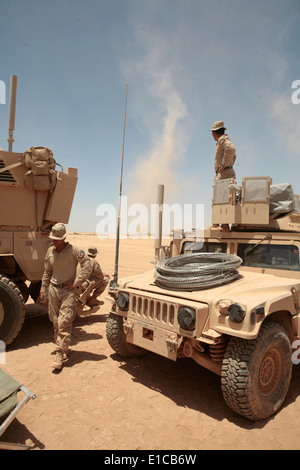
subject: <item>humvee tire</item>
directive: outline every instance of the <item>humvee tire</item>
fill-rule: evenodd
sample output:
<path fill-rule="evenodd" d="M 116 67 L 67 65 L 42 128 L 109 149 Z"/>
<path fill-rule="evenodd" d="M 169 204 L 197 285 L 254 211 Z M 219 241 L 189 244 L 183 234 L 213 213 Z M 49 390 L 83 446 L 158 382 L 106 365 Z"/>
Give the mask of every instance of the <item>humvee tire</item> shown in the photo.
<path fill-rule="evenodd" d="M 25 317 L 25 308 L 23 296 L 18 288 L 11 280 L 0 274 L 0 339 L 7 345 L 11 343 L 18 334 L 22 327 Z"/>
<path fill-rule="evenodd" d="M 235 337 L 231 338 L 225 353 L 222 366 L 221 385 L 224 398 L 227 404 L 232 410 L 249 419 L 255 421 L 268 418 L 280 408 L 286 396 L 290 383 L 292 371 L 292 353 L 290 341 L 287 332 L 281 325 L 271 322 L 262 325 L 258 337 L 254 340 L 246 340 Z"/>
<path fill-rule="evenodd" d="M 106 336 L 109 344 L 114 351 L 118 354 L 123 357 L 128 358 L 136 357 L 144 355 L 148 353 L 148 351 L 126 342 L 126 336 L 123 329 L 123 317 L 115 314 L 114 313 L 110 313 L 107 319 L 106 324 Z"/>

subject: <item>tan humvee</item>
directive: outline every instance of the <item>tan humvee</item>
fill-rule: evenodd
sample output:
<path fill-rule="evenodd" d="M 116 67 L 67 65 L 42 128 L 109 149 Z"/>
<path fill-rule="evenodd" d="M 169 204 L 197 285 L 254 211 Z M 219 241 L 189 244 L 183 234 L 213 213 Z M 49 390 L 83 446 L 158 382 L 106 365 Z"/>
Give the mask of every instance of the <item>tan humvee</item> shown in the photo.
<path fill-rule="evenodd" d="M 212 227 L 204 231 L 204 242 L 197 240 L 195 236 L 174 231 L 172 243 L 163 252 L 168 254 L 166 259 L 157 262 L 156 269 L 141 275 L 120 280 L 118 288 L 110 293 L 115 300 L 107 322 L 107 338 L 112 348 L 122 356 L 128 357 L 150 351 L 175 361 L 178 358 L 191 358 L 221 377 L 221 387 L 225 401 L 234 411 L 251 420 L 265 419 L 277 411 L 282 404 L 289 388 L 293 364 L 292 344 L 300 338 L 299 306 L 300 282 L 300 222 L 299 197 L 294 195 L 290 185 L 272 185 L 269 177 L 243 178 L 241 187 L 233 179 L 215 182 L 212 206 Z M 223 267 L 232 262 L 236 263 L 232 271 L 235 275 L 228 281 L 222 281 Z M 211 281 L 206 281 L 207 274 L 200 274 L 204 259 L 203 269 L 211 264 L 213 274 L 207 273 Z"/>
<path fill-rule="evenodd" d="M 0 338 L 6 345 L 10 344 L 17 335 L 23 324 L 25 316 L 24 304 L 30 295 L 35 302 L 38 298 L 44 266 L 44 257 L 51 241 L 48 236 L 52 226 L 57 222 L 68 223 L 70 213 L 77 182 L 77 169 L 71 168 L 56 170 L 56 163 L 50 150 L 43 147 L 32 147 L 25 152 L 17 153 L 12 151 L 16 94 L 17 76 L 11 76 L 9 120 L 9 151 L 0 150 Z"/>

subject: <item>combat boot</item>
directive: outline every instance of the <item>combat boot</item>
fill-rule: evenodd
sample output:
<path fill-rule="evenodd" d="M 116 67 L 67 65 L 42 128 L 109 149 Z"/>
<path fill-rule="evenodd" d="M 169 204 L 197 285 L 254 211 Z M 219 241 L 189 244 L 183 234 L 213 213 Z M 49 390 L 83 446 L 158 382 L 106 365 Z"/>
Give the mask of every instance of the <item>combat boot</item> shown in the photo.
<path fill-rule="evenodd" d="M 63 361 L 63 355 L 62 351 L 58 351 L 57 350 L 55 359 L 52 365 L 53 368 L 58 370 L 62 369 Z"/>

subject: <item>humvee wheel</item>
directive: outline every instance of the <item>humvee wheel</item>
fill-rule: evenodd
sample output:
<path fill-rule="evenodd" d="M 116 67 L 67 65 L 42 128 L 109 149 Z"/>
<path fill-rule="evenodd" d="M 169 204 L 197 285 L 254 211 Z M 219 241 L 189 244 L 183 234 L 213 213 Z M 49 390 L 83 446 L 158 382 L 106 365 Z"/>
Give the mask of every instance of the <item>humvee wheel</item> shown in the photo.
<path fill-rule="evenodd" d="M 123 329 L 123 317 L 120 316 L 113 313 L 110 313 L 107 319 L 106 324 L 106 336 L 109 344 L 114 351 L 121 356 L 128 358 L 133 357 L 137 357 L 142 355 L 147 354 L 147 351 L 134 345 L 130 343 L 126 342 L 126 336 Z"/>
<path fill-rule="evenodd" d="M 262 325 L 258 337 L 254 340 L 244 340 L 240 338 L 231 338 L 224 356 L 222 367 L 221 386 L 224 398 L 228 406 L 233 410 L 243 416 L 254 421 L 266 419 L 278 410 L 285 399 L 290 384 L 292 369 L 292 355 L 291 346 L 288 335 L 285 329 L 276 323 L 269 322 Z"/>
<path fill-rule="evenodd" d="M 21 329 L 25 318 L 25 309 L 23 297 L 20 291 L 17 287 L 11 280 L 4 276 L 0 275 L 0 339 L 7 345 L 13 341 Z"/>

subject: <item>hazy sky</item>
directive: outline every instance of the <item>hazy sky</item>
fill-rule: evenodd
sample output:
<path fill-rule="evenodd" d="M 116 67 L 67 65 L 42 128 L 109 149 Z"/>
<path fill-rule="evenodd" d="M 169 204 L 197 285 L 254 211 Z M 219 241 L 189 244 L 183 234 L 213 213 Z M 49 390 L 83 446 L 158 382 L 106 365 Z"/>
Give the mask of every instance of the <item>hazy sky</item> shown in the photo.
<path fill-rule="evenodd" d="M 274 183 L 290 182 L 296 193 L 300 192 L 299 173 L 300 104 L 292 103 L 292 83 L 300 79 L 300 0 L 0 0 L 0 80 L 6 84 L 6 104 L 0 104 L 0 146 L 6 150 L 10 74 L 18 75 L 15 140 L 14 151 L 22 152 L 34 144 L 51 148 L 58 163 L 65 167 L 78 167 L 79 180 L 69 225 L 69 230 L 95 232 L 99 218 L 96 214 L 97 206 L 111 204 L 117 208 L 118 201 L 123 128 L 125 86 L 128 82 L 126 130 L 124 156 L 123 195 L 128 196 L 129 204 L 156 202 L 156 184 L 165 184 L 166 203 L 205 204 L 205 222 L 210 225 L 215 144 L 209 129 L 215 120 L 224 120 L 229 134 L 237 149 L 236 173 L 239 184 L 243 176 L 271 176 Z"/>

